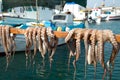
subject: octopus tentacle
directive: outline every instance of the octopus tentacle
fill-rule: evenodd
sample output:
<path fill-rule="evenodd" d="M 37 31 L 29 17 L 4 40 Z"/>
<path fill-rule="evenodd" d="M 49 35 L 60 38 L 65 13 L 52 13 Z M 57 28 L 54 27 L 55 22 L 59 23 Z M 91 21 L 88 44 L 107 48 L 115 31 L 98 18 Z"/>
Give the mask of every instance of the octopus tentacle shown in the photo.
<path fill-rule="evenodd" d="M 34 28 L 29 27 L 31 28 L 29 28 L 29 33 L 28 37 L 29 41 L 29 48 L 31 48 L 33 43 L 32 36 Z"/>
<path fill-rule="evenodd" d="M 69 52 L 68 65 L 68 72 L 69 70 L 70 64 L 70 60 L 73 55 L 74 57 L 76 53 L 74 53 L 76 52 L 72 50 L 75 49 L 75 44 L 74 46 L 75 43 L 74 42 L 76 41 L 72 41 L 71 43 L 74 43 L 72 44 L 74 45 L 70 46 L 71 45 L 69 40 L 67 43 L 66 43 L 68 48 L 70 52 Z"/>
<path fill-rule="evenodd" d="M 10 50 L 11 43 L 10 40 L 10 31 L 9 33 L 10 28 L 7 26 L 5 26 L 5 31 L 6 29 L 5 33 L 6 31 L 5 35 L 6 33 L 6 42 L 7 40 L 6 45 L 9 52 Z M 11 55 L 11 51 L 9 54 Z"/>
<path fill-rule="evenodd" d="M 42 52 L 41 52 L 43 59 L 43 66 L 44 64 L 45 54 L 47 51 L 47 46 L 46 48 L 47 45 L 45 41 L 46 33 L 46 28 L 42 27 L 41 31 L 41 35 L 42 45 Z"/>
<path fill-rule="evenodd" d="M 76 36 L 76 50 L 75 61 L 74 59 L 73 64 L 76 71 L 76 60 L 77 62 L 81 53 L 81 48 L 80 50 L 81 46 L 81 44 L 80 43 L 82 38 L 83 40 L 84 34 L 84 32 L 88 29 L 78 29 L 74 32 L 77 33 Z"/>
<path fill-rule="evenodd" d="M 5 51 L 6 57 L 6 63 L 7 61 L 6 66 L 6 70 L 7 70 L 9 63 L 9 57 L 10 59 L 7 46 L 6 36 L 5 33 L 6 33 L 5 26 L 3 26 L 2 29 L 2 43 Z"/>
<path fill-rule="evenodd" d="M 13 55 L 13 60 L 14 58 L 14 57 L 16 46 L 15 39 L 16 35 L 11 33 L 10 34 L 10 38 L 11 46 L 11 50 L 10 50 Z"/>
<path fill-rule="evenodd" d="M 68 42 L 73 35 L 74 33 L 77 29 L 73 29 L 71 30 L 70 30 L 68 34 L 65 38 L 65 42 Z"/>
<path fill-rule="evenodd" d="M 27 28 L 25 33 L 24 36 L 25 34 L 26 44 L 26 48 L 25 52 L 26 60 L 26 68 L 28 65 L 28 57 L 30 53 L 30 49 L 29 44 L 30 46 L 29 35 L 29 29 L 31 28 Z"/>
<path fill-rule="evenodd" d="M 104 30 L 103 33 L 104 31 L 104 36 L 106 36 L 105 40 L 110 42 L 111 43 L 113 47 L 112 48 L 112 53 L 109 60 L 107 62 L 107 67 L 110 74 L 110 78 L 111 80 L 112 70 L 114 67 L 114 62 L 115 58 L 117 55 L 119 51 L 119 44 L 118 44 L 114 34 L 113 34 L 111 30 Z M 110 65 L 111 63 L 111 67 Z"/>
<path fill-rule="evenodd" d="M 13 59 L 14 57 L 15 50 L 16 48 L 15 40 L 14 37 L 15 39 L 15 34 L 10 33 L 10 26 L 5 25 L 7 26 L 5 26 L 6 30 L 6 35 L 7 47 L 9 54 L 10 58 L 12 53 L 13 53 Z"/>
<path fill-rule="evenodd" d="M 55 36 L 51 28 L 49 26 L 46 31 L 48 36 L 53 37 L 54 39 Z"/>
<path fill-rule="evenodd" d="M 94 66 L 95 71 L 94 76 L 96 79 L 96 72 L 97 60 L 95 51 L 96 41 L 96 31 L 98 30 L 93 30 L 91 36 L 91 52 L 90 52 L 92 55 L 92 59 Z"/>
<path fill-rule="evenodd" d="M 89 29 L 87 30 L 86 30 L 84 34 L 84 38 L 85 50 L 85 74 L 84 78 L 86 79 L 86 72 L 87 62 L 88 50 L 88 46 L 90 34 L 90 32 L 93 30 Z"/>
<path fill-rule="evenodd" d="M 33 36 L 34 28 L 30 27 L 29 30 L 29 34 L 28 39 L 29 37 L 29 43 L 30 41 L 28 48 L 29 46 L 29 52 L 30 50 L 29 57 L 30 62 L 31 64 L 32 60 L 31 48 L 33 45 Z"/>
<path fill-rule="evenodd" d="M 39 52 L 42 52 L 43 49 L 42 49 L 41 29 L 43 28 L 39 27 L 37 31 L 38 49 L 39 49 Z M 41 55 L 43 55 L 41 54 Z M 44 57 L 42 56 L 42 57 Z"/>
<path fill-rule="evenodd" d="M 114 64 L 115 57 L 117 56 L 117 55 L 119 51 L 119 45 L 116 39 L 115 40 L 115 35 L 111 32 L 113 31 L 109 31 L 109 36 L 110 42 L 111 42 L 113 46 L 113 50 L 111 55 L 110 58 L 110 64 L 111 62 L 113 66 Z"/>
<path fill-rule="evenodd" d="M 51 47 L 51 52 L 49 57 L 50 61 L 50 69 L 51 67 L 51 63 L 52 65 L 53 58 L 52 58 L 56 50 L 58 43 L 58 39 L 59 38 L 55 37 L 51 40 L 54 42 L 50 45 Z"/>
<path fill-rule="evenodd" d="M 45 41 L 46 33 L 46 28 L 43 27 L 41 31 L 41 38 L 43 42 L 42 44 L 43 48 L 43 55 L 45 55 L 47 49 L 47 45 Z"/>
<path fill-rule="evenodd" d="M 104 31 L 100 30 L 99 29 L 97 38 L 98 42 L 98 46 L 99 58 L 100 63 L 104 69 L 103 80 L 105 78 L 106 74 L 106 66 L 104 62 L 104 50 L 103 37 L 103 32 Z"/>
<path fill-rule="evenodd" d="M 74 66 L 76 72 L 76 61 L 78 60 L 80 52 L 80 33 L 79 33 L 75 36 L 77 36 L 76 43 L 76 51 L 75 58 L 73 62 L 73 66 Z"/>
<path fill-rule="evenodd" d="M 36 55 L 37 47 L 37 41 L 36 37 L 37 33 L 37 28 L 34 28 L 33 31 L 33 35 L 32 33 L 33 38 L 32 36 L 34 48 L 34 53 L 32 57 L 33 61 L 35 56 Z M 35 62 L 33 62 L 33 63 L 34 63 Z"/>

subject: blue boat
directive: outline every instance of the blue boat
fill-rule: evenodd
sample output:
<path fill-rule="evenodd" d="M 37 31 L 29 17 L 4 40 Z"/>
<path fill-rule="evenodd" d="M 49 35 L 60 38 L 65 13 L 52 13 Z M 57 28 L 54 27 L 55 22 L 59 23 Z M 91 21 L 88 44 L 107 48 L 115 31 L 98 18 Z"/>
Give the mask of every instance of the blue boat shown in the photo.
<path fill-rule="evenodd" d="M 43 21 L 39 23 L 33 22 L 31 22 L 21 25 L 20 28 L 25 29 L 30 26 L 34 26 L 38 25 L 43 26 L 47 28 L 47 27 L 51 27 L 53 31 L 67 31 L 71 30 L 75 28 L 85 28 L 84 22 L 82 21 L 74 21 L 73 19 L 73 15 L 69 13 L 59 13 L 61 14 L 56 14 L 52 16 L 51 20 L 47 21 Z"/>
<path fill-rule="evenodd" d="M 19 27 L 19 28 L 24 29 L 25 29 L 31 26 L 35 27 L 39 25 L 39 26 L 48 28 L 49 27 L 54 31 L 64 31 L 68 32 L 73 29 L 76 28 L 85 28 L 84 22 L 82 21 L 74 21 L 73 18 L 74 18 L 72 14 L 68 13 L 59 13 L 61 14 L 56 14 L 52 16 L 51 20 L 47 21 L 43 21 L 39 23 L 34 22 L 30 22 L 22 25 L 20 26 Z M 58 45 L 61 45 L 65 43 L 64 40 L 64 38 L 60 38 L 59 41 Z"/>

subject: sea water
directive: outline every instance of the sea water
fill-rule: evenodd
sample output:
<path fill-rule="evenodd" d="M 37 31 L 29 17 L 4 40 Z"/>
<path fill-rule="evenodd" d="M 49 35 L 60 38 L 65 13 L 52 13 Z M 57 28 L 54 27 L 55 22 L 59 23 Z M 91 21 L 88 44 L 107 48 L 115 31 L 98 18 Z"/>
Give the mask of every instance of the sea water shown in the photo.
<path fill-rule="evenodd" d="M 0 57 L 0 80 L 84 80 L 84 73 L 85 55 L 84 57 L 85 52 L 84 45 L 82 41 L 81 48 L 81 52 L 80 57 L 77 63 L 77 68 L 75 76 L 74 73 L 74 68 L 72 62 L 74 58 L 72 56 L 69 69 L 68 71 L 68 59 L 69 51 L 66 45 L 58 46 L 54 56 L 53 55 L 53 60 L 51 68 L 50 67 L 49 59 L 48 58 L 48 54 L 46 54 L 45 65 L 43 65 L 42 57 L 41 56 L 39 52 L 37 52 L 37 54 L 35 57 L 35 64 L 30 63 L 30 60 L 28 65 L 26 68 L 26 63 L 25 52 L 16 52 L 14 58 L 11 58 L 11 61 L 8 67 L 7 71 L 5 71 L 6 65 L 6 58 L 4 57 Z M 96 29 L 108 29 L 112 30 L 115 34 L 120 34 L 120 23 L 119 19 L 118 21 L 114 21 L 102 22 L 98 25 L 99 24 L 89 24 L 89 28 Z M 120 78 L 119 73 L 120 75 L 120 51 L 115 60 L 115 64 L 112 76 L 112 80 L 119 80 Z M 94 80 L 94 69 L 93 65 L 88 65 L 86 70 L 87 72 L 86 76 L 86 80 Z M 111 53 L 112 45 L 108 43 L 106 43 L 105 46 L 105 63 L 109 58 Z M 97 64 L 96 75 L 96 80 L 102 80 L 103 69 L 99 63 Z M 109 75 L 108 73 L 105 79 L 109 79 Z"/>

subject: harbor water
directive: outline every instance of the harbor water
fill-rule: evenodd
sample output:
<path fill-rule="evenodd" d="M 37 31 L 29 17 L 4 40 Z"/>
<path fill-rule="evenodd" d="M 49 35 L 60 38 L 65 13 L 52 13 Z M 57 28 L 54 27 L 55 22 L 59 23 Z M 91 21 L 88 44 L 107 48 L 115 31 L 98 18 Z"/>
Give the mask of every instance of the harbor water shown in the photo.
<path fill-rule="evenodd" d="M 46 54 L 45 65 L 43 65 L 42 60 L 42 58 L 39 52 L 37 52 L 37 54 L 35 57 L 35 64 L 28 64 L 27 68 L 26 65 L 25 52 L 16 52 L 14 56 L 14 58 L 12 58 L 7 70 L 5 72 L 6 64 L 6 59 L 4 56 L 0 57 L 0 80 L 84 80 L 84 70 L 85 58 L 84 54 L 85 54 L 84 44 L 82 42 L 81 46 L 81 50 L 82 49 L 80 57 L 77 63 L 77 66 L 76 75 L 74 75 L 74 68 L 72 62 L 74 58 L 71 58 L 71 60 L 69 70 L 68 69 L 68 59 L 69 51 L 66 45 L 58 46 L 54 56 L 53 55 L 53 60 L 51 68 L 50 67 L 49 59 L 48 58 L 48 54 Z M 112 30 L 115 34 L 120 34 L 120 22 L 118 19 L 117 21 L 113 21 L 101 22 L 99 25 L 94 23 L 93 24 L 89 24 L 88 27 L 94 29 L 108 29 Z M 120 75 L 120 51 L 115 60 L 115 63 L 113 72 L 112 76 L 112 80 L 119 80 L 120 78 L 119 73 Z M 94 69 L 93 65 L 88 65 L 87 68 L 86 80 L 94 80 Z M 111 53 L 112 47 L 112 45 L 108 43 L 105 43 L 105 50 L 104 55 L 105 53 L 105 63 L 109 58 Z M 100 64 L 99 62 L 97 65 L 96 76 L 96 80 L 102 80 L 103 69 Z M 106 75 L 105 80 L 109 79 L 109 74 Z"/>

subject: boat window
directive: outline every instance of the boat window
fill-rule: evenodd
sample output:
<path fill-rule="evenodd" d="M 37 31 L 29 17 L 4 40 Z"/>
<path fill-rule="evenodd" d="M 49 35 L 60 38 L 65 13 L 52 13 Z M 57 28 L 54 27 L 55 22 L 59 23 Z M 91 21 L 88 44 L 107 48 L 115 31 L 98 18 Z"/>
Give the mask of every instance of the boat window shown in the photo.
<path fill-rule="evenodd" d="M 36 11 L 37 11 L 36 7 L 34 5 L 33 10 Z"/>
<path fill-rule="evenodd" d="M 24 8 L 22 6 L 20 9 L 21 14 L 22 13 L 24 13 Z"/>
<path fill-rule="evenodd" d="M 55 15 L 53 19 L 56 20 L 65 20 L 66 16 L 62 15 Z"/>
<path fill-rule="evenodd" d="M 9 9 L 6 11 L 11 12 L 12 12 L 12 9 Z"/>
<path fill-rule="evenodd" d="M 32 11 L 31 7 L 26 7 L 26 11 Z"/>

